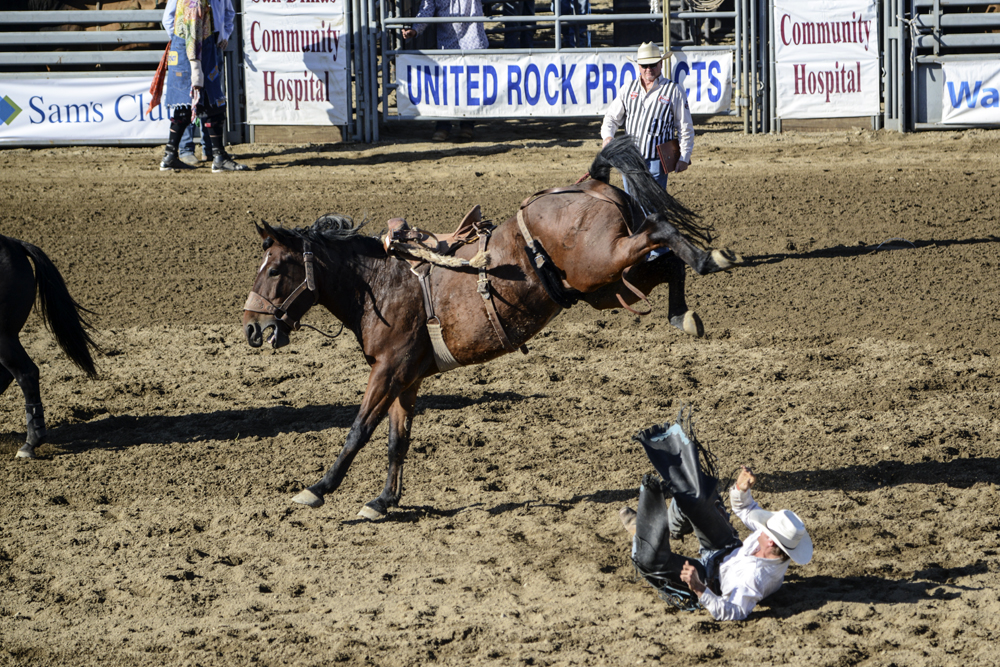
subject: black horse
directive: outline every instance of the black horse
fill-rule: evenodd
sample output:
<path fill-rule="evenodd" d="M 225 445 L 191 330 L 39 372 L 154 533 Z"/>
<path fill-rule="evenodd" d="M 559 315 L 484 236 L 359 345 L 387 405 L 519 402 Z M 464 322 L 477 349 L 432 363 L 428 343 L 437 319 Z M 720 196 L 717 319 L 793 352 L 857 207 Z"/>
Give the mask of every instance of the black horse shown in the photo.
<path fill-rule="evenodd" d="M 91 312 L 78 305 L 70 295 L 61 274 L 49 258 L 36 246 L 10 237 L 0 236 L 0 394 L 16 379 L 25 397 L 27 425 L 26 442 L 15 455 L 19 458 L 35 458 L 34 448 L 45 441 L 46 431 L 39 386 L 39 370 L 20 343 L 19 334 L 27 319 L 37 296 L 40 315 L 67 356 L 90 377 L 97 377 L 91 351 L 99 349 L 86 330 L 88 326 L 81 316 L 79 311 Z M 34 263 L 34 273 L 28 258 Z"/>

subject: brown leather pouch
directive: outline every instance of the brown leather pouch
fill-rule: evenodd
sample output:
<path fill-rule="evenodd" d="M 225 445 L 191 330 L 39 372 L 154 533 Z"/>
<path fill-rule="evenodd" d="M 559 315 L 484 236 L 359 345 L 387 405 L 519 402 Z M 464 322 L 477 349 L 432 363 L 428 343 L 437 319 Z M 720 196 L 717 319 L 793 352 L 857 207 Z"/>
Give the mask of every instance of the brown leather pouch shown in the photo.
<path fill-rule="evenodd" d="M 656 150 L 660 160 L 663 172 L 669 174 L 675 171 L 680 155 L 679 140 L 671 140 L 657 146 Z"/>

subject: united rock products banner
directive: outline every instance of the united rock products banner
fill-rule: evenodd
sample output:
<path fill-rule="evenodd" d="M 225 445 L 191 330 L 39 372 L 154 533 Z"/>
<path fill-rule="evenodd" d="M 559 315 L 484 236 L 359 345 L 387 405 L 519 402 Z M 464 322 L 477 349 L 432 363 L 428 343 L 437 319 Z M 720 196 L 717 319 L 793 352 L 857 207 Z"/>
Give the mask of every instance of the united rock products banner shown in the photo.
<path fill-rule="evenodd" d="M 350 110 L 348 91 L 348 57 L 344 32 L 345 19 L 343 0 L 315 0 L 311 2 L 297 2 L 293 0 L 244 0 L 243 22 L 247 123 L 261 125 L 344 125 L 349 122 Z"/>
<path fill-rule="evenodd" d="M 169 132 L 169 121 L 162 107 L 156 106 L 150 115 L 145 114 L 149 104 L 150 75 L 141 77 L 58 79 L 0 79 L 0 144 L 45 141 L 55 144 L 82 142 L 116 142 L 122 140 L 148 140 L 150 144 L 165 143 Z"/>
<path fill-rule="evenodd" d="M 485 51 L 480 55 L 451 56 L 399 55 L 396 63 L 398 112 L 402 117 L 554 117 L 603 115 L 621 88 L 636 78 L 638 67 L 624 53 L 512 55 Z M 719 114 L 729 112 L 732 93 L 732 53 L 675 53 L 670 63 L 674 77 L 686 90 L 692 114 Z"/>
<path fill-rule="evenodd" d="M 1000 124 L 1000 59 L 980 61 L 947 62 L 942 64 L 944 76 L 944 85 L 941 123 L 973 124 Z"/>
<path fill-rule="evenodd" d="M 880 111 L 880 81 L 877 3 L 871 0 L 774 0 L 773 7 L 777 118 L 827 118 L 878 115 Z"/>

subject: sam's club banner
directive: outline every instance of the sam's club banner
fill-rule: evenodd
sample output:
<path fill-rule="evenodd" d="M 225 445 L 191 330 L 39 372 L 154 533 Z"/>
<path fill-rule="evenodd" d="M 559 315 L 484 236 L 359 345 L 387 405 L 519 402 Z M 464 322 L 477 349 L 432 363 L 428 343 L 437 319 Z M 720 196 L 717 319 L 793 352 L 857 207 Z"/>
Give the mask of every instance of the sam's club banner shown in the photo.
<path fill-rule="evenodd" d="M 55 143 L 96 142 L 115 142 L 123 140 L 147 140 L 152 144 L 166 142 L 169 131 L 169 121 L 163 108 L 159 105 L 147 116 L 151 75 L 139 77 L 68 79 L 30 79 L 0 80 L 0 143 L 47 142 Z"/>
<path fill-rule="evenodd" d="M 879 26 L 876 1 L 872 0 L 774 0 L 773 7 L 777 116 L 784 119 L 805 118 L 826 118 L 877 115 L 880 111 Z"/>
<path fill-rule="evenodd" d="M 494 52 L 484 52 L 480 55 L 449 56 L 401 55 L 397 58 L 397 106 L 400 115 L 406 117 L 489 117 L 493 116 L 524 117 L 602 116 L 621 88 L 637 78 L 637 67 L 625 53 L 510 55 Z M 693 114 L 729 113 L 732 93 L 732 53 L 675 53 L 670 63 L 674 79 L 686 89 L 690 109 Z"/>
<path fill-rule="evenodd" d="M 953 62 L 943 62 L 944 84 L 941 123 L 970 124 L 1000 124 L 1000 59 L 993 60 Z"/>
<path fill-rule="evenodd" d="M 347 45 L 344 33 L 344 8 L 342 0 L 328 0 L 307 2 L 292 0 L 243 0 L 243 24 L 247 123 L 263 125 L 343 125 L 348 123 L 350 108 L 348 96 Z"/>

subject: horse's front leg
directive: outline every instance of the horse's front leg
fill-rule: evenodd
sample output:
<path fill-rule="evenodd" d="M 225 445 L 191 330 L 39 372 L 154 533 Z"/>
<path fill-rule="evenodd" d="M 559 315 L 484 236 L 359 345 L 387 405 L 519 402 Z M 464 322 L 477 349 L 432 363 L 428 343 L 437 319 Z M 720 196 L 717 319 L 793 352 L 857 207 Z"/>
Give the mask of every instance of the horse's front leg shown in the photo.
<path fill-rule="evenodd" d="M 416 399 L 420 384 L 419 380 L 399 396 L 389 409 L 388 468 L 386 483 L 382 493 L 375 499 L 365 504 L 359 512 L 359 516 L 372 520 L 383 518 L 387 514 L 388 508 L 398 506 L 403 490 L 403 466 L 410 444 L 410 435 Z"/>
<path fill-rule="evenodd" d="M 396 400 L 399 390 L 392 377 L 392 370 L 384 370 L 388 364 L 381 364 L 373 367 L 362 403 L 338 458 L 320 481 L 302 491 L 293 498 L 293 502 L 313 507 L 320 507 L 324 502 L 324 496 L 339 487 L 356 455 L 368 442 L 372 433 L 385 416 L 390 405 Z"/>
<path fill-rule="evenodd" d="M 647 216 L 631 238 L 645 236 L 650 243 L 649 250 L 667 246 L 682 260 L 700 275 L 732 269 L 743 261 L 740 257 L 728 250 L 714 249 L 710 251 L 703 250 L 692 243 L 685 237 L 659 212 Z"/>

